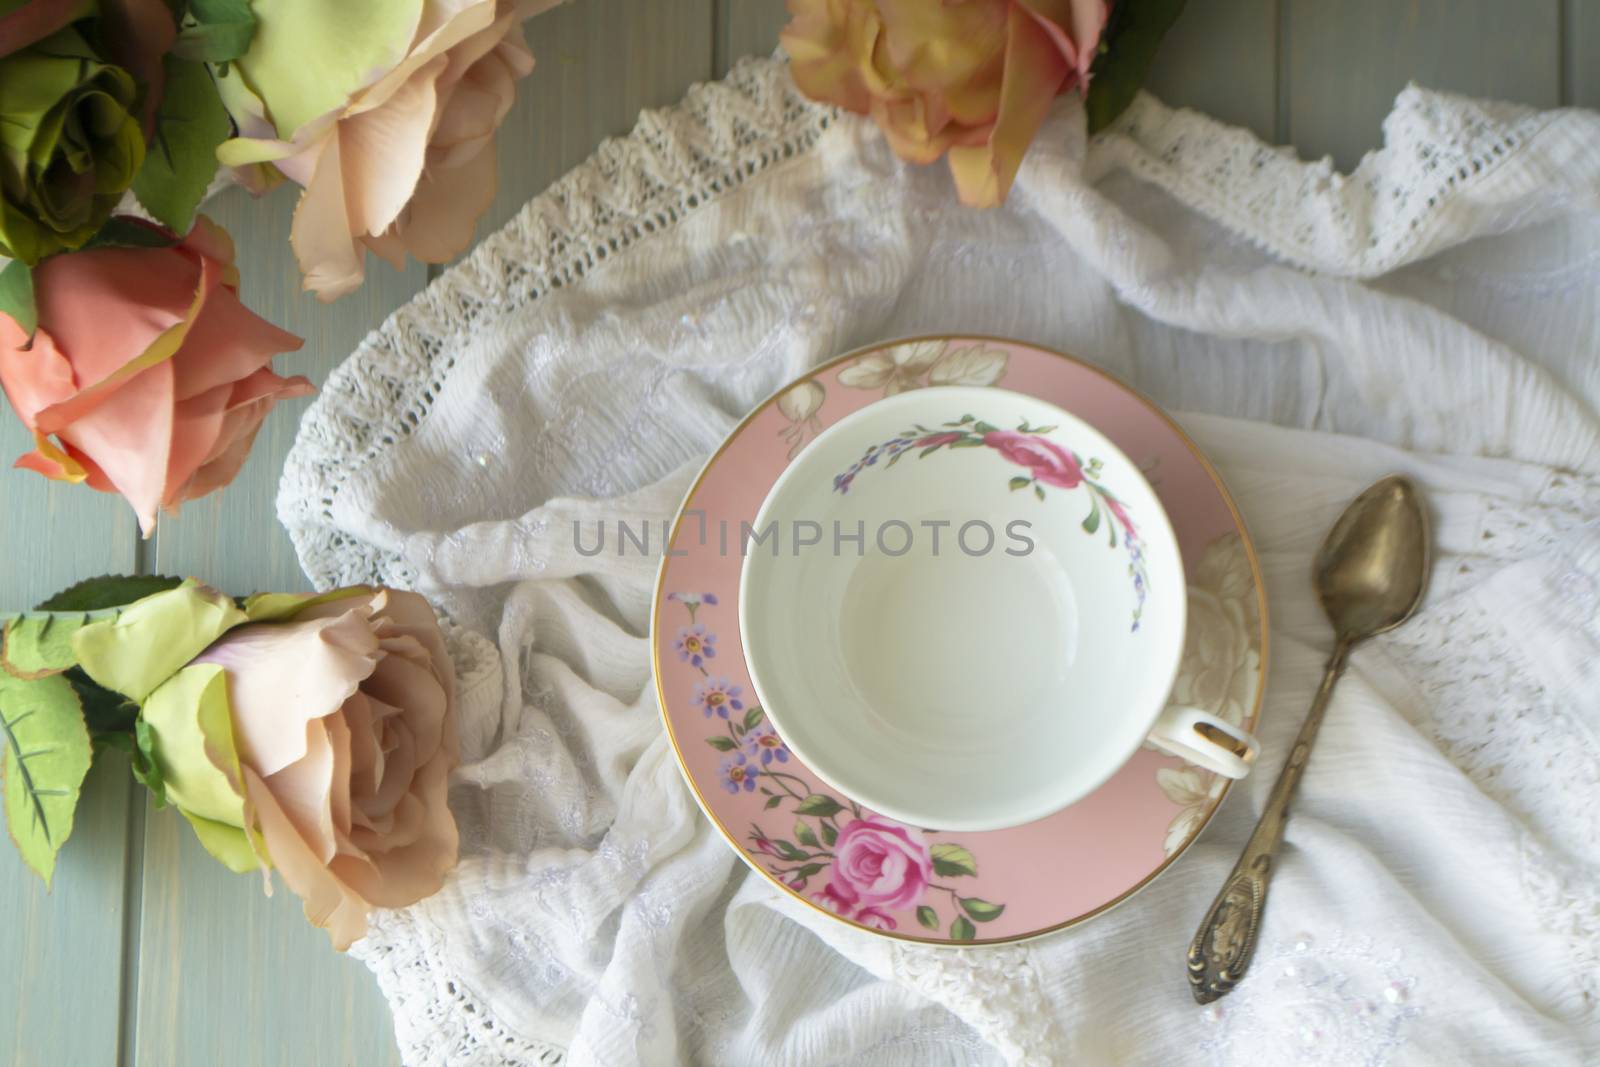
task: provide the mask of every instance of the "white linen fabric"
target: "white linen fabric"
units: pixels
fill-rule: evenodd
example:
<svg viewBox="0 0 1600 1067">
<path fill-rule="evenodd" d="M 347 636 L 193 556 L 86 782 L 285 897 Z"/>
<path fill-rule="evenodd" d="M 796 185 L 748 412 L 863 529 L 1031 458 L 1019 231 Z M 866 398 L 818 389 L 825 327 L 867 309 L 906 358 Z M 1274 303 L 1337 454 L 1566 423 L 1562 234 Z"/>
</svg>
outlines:
<svg viewBox="0 0 1600 1067">
<path fill-rule="evenodd" d="M 356 951 L 379 977 L 407 1064 L 1542 1064 L 1596 1063 L 1600 1044 L 1600 115 L 1532 111 L 1407 88 L 1385 126 L 1386 144 L 1349 177 L 1143 95 L 1111 131 L 1086 144 L 1080 104 L 1063 98 L 1001 210 L 961 209 L 943 169 L 902 166 L 871 125 L 800 99 L 780 61 L 750 61 L 602 148 L 388 322 L 334 373 L 302 427 L 282 483 L 279 510 L 316 585 L 379 580 L 422 590 L 450 616 L 463 677 L 464 759 L 451 795 L 463 834 L 462 864 L 435 898 L 378 916 Z M 819 360 L 880 338 L 941 331 L 1010 334 L 1078 354 L 1122 376 L 1171 409 L 1222 470 L 1252 528 L 1266 572 L 1273 626 L 1262 762 L 1186 856 L 1147 890 L 1094 922 L 1027 944 L 954 951 L 879 940 L 831 922 L 748 872 L 693 803 L 660 726 L 645 637 L 656 561 L 574 551 L 573 520 L 668 519 L 699 464 L 750 407 Z M 1353 656 L 1297 799 L 1254 968 L 1235 994 L 1206 1009 L 1192 1004 L 1182 966 L 1188 938 L 1243 843 L 1302 718 L 1332 641 L 1307 582 L 1311 554 L 1344 503 L 1370 480 L 1398 469 L 1425 487 L 1436 520 L 1437 558 L 1424 611 Z"/>
</svg>

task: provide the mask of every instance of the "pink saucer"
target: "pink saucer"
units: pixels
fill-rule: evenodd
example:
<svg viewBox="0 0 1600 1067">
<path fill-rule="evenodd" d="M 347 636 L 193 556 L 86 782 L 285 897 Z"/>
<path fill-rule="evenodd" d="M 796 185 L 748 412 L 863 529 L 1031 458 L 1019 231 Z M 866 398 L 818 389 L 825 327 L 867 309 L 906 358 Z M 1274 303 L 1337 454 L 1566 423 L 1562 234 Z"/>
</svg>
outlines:
<svg viewBox="0 0 1600 1067">
<path fill-rule="evenodd" d="M 746 863 L 791 894 L 851 925 L 888 936 L 935 943 L 999 943 L 1035 937 L 1084 920 L 1126 899 L 1169 866 L 1205 826 L 1227 792 L 1229 781 L 1146 747 L 1088 798 L 1041 820 L 1004 830 L 946 833 L 912 828 L 876 815 L 826 786 L 789 752 L 756 705 L 740 646 L 738 617 L 741 523 L 752 523 L 769 488 L 793 456 L 826 425 L 893 392 L 944 385 L 998 385 L 1054 403 L 1095 426 L 1145 470 L 1176 530 L 1189 585 L 1188 638 L 1172 702 L 1201 707 L 1253 732 L 1257 727 L 1266 656 L 1265 599 L 1257 560 L 1242 519 L 1216 473 L 1192 442 L 1160 409 L 1096 367 L 1033 345 L 994 338 L 952 336 L 911 339 L 866 348 L 826 363 L 761 405 L 738 426 L 702 470 L 680 510 L 658 580 L 652 620 L 655 673 L 664 721 L 684 773 L 701 806 Z"/>
</svg>

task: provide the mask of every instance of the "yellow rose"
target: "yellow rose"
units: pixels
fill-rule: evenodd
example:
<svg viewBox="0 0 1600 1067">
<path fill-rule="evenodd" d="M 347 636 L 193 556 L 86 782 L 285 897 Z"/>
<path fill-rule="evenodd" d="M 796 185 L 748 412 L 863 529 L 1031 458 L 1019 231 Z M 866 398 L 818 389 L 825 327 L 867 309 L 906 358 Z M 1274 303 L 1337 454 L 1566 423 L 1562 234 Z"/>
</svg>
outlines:
<svg viewBox="0 0 1600 1067">
<path fill-rule="evenodd" d="M 946 155 L 962 201 L 973 206 L 993 206 L 1004 200 L 1026 150 L 1057 94 L 1085 86 L 1109 9 L 1102 0 L 788 0 L 792 20 L 781 35 L 797 85 L 810 96 L 870 117 L 883 129 L 893 150 L 908 162 L 930 163 Z"/>
</svg>

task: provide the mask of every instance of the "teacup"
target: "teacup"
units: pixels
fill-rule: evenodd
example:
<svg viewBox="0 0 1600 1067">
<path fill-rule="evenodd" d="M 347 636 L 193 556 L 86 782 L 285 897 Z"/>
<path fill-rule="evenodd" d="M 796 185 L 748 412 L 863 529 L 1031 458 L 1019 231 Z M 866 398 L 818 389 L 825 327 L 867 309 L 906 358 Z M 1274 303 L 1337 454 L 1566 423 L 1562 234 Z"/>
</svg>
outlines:
<svg viewBox="0 0 1600 1067">
<path fill-rule="evenodd" d="M 1187 598 L 1183 565 L 1171 523 L 1138 467 L 1089 424 L 1045 402 L 998 388 L 942 387 L 894 395 L 840 420 L 809 444 L 774 483 L 746 537 L 739 610 L 743 648 L 754 689 L 777 731 L 811 771 L 835 789 L 889 817 L 927 829 L 976 831 L 1027 823 L 1068 806 L 1106 781 L 1146 742 L 1233 779 L 1247 774 L 1258 748 L 1253 736 L 1204 709 L 1167 704 L 1184 647 Z"/>
</svg>

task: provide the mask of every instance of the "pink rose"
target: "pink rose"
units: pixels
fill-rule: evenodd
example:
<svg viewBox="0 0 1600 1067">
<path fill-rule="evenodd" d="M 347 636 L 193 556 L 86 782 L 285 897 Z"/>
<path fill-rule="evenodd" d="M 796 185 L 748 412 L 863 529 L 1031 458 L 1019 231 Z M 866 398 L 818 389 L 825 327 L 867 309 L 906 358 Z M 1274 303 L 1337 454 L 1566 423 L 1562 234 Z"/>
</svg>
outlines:
<svg viewBox="0 0 1600 1067">
<path fill-rule="evenodd" d="M 16 464 L 50 477 L 122 494 L 134 508 L 145 537 L 153 532 L 157 513 L 225 486 L 239 472 L 262 421 L 278 400 L 312 393 L 311 383 L 302 377 L 283 378 L 270 369 L 275 354 L 300 348 L 301 341 L 249 311 L 238 299 L 239 275 L 230 238 L 203 216 L 185 238 L 171 247 L 101 247 L 45 259 L 33 272 L 39 323 L 32 340 L 12 317 L 0 314 L 0 384 L 37 446 Z"/>
<path fill-rule="evenodd" d="M 1041 435 L 1023 433 L 1016 431 L 992 431 L 984 435 L 983 443 L 999 452 L 1014 464 L 1028 468 L 1037 480 L 1053 486 L 1068 489 L 1078 486 L 1083 478 L 1079 462 L 1072 453 Z"/>
<path fill-rule="evenodd" d="M 866 910 L 881 908 L 891 910 L 907 907 L 920 899 L 932 876 L 931 858 L 919 831 L 877 816 L 867 816 L 848 823 L 840 830 L 834 848 L 833 880 L 828 889 Z"/>
<path fill-rule="evenodd" d="M 219 158 L 257 185 L 252 165 L 268 164 L 304 188 L 289 235 L 308 290 L 327 302 L 356 289 L 364 278 L 364 255 L 369 250 L 400 270 L 407 255 L 428 263 L 445 263 L 469 247 L 477 220 L 492 204 L 497 186 L 495 132 L 513 104 L 516 82 L 532 70 L 534 61 L 522 35 L 523 20 L 554 5 L 558 0 L 431 0 L 409 4 L 277 4 L 221 86 L 223 98 L 242 135 L 219 148 Z M 371 70 L 313 68 L 303 74 L 297 60 L 305 32 L 359 34 L 359 39 L 345 42 L 350 64 L 383 53 L 388 63 Z M 327 88 L 305 84 L 308 77 L 354 83 L 342 99 L 328 100 Z"/>
<path fill-rule="evenodd" d="M 845 918 L 851 917 L 855 910 L 856 896 L 852 890 L 831 880 L 822 890 L 813 897 L 814 902 L 831 911 Z"/>
<path fill-rule="evenodd" d="M 877 908 L 862 908 L 855 916 L 855 921 L 862 925 L 878 930 L 891 931 L 897 928 L 896 922 L 886 913 Z"/>
<path fill-rule="evenodd" d="M 419 594 L 398 590 L 378 589 L 302 607 L 287 621 L 241 625 L 212 644 L 192 663 L 220 665 L 226 673 L 227 697 L 247 802 L 256 816 L 267 855 L 292 890 L 303 899 L 308 920 L 325 928 L 339 950 L 365 935 L 371 909 L 404 907 L 438 891 L 458 855 L 458 832 L 447 802 L 448 775 L 458 762 L 455 673 L 433 610 Z"/>
</svg>

